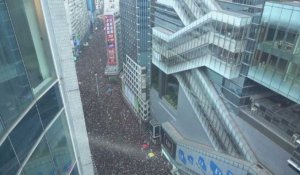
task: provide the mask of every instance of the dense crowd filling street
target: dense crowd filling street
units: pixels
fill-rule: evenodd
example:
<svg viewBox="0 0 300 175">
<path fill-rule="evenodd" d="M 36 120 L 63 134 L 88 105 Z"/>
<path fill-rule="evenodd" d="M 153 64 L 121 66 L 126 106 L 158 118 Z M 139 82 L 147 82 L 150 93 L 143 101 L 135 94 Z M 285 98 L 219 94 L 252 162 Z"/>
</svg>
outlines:
<svg viewBox="0 0 300 175">
<path fill-rule="evenodd" d="M 121 82 L 120 77 L 110 78 L 104 74 L 106 59 L 106 48 L 103 29 L 103 24 L 100 20 L 97 30 L 93 32 L 88 41 L 88 46 L 84 46 L 79 58 L 76 62 L 76 66 L 81 95 L 91 150 L 96 172 L 97 174 L 106 175 L 120 174 L 123 175 L 161 175 L 170 174 L 170 165 L 161 155 L 159 148 L 150 146 L 143 149 L 144 144 L 149 144 L 149 134 L 144 128 L 140 126 L 137 119 L 124 101 L 121 91 Z"/>
</svg>

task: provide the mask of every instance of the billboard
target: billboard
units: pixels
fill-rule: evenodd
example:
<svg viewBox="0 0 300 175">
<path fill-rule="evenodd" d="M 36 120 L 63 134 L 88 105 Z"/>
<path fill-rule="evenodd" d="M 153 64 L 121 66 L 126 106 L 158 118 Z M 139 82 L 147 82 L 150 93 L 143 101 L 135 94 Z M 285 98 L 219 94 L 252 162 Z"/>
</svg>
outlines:
<svg viewBox="0 0 300 175">
<path fill-rule="evenodd" d="M 188 149 L 184 147 L 177 145 L 176 154 L 176 162 L 190 170 L 197 173 L 207 175 L 247 175 L 247 171 L 245 170 L 224 162 L 217 158 L 213 156 L 207 156 L 210 154 L 204 154 L 199 152 L 195 150 Z"/>
<path fill-rule="evenodd" d="M 108 56 L 107 63 L 109 65 L 115 65 L 117 64 L 116 57 L 116 44 L 115 39 L 114 22 L 114 16 L 112 15 L 105 15 L 104 18 L 105 29 L 105 33 L 107 45 L 107 58 Z"/>
</svg>

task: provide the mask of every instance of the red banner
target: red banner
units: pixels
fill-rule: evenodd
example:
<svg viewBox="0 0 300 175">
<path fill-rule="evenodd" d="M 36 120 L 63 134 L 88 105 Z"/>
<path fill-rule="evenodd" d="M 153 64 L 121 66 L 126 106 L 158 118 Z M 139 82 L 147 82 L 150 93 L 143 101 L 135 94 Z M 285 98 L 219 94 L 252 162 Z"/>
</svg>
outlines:
<svg viewBox="0 0 300 175">
<path fill-rule="evenodd" d="M 113 15 L 105 15 L 104 19 L 105 27 L 106 38 L 107 46 L 107 55 L 108 59 L 107 61 L 108 65 L 115 65 L 117 64 L 116 57 L 115 41 L 114 28 L 114 19 Z"/>
</svg>

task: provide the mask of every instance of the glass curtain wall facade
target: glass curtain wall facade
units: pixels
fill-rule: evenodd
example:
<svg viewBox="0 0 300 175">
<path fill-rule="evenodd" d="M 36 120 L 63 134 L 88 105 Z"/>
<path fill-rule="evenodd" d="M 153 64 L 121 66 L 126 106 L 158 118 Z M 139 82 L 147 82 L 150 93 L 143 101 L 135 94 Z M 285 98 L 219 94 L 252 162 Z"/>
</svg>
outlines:
<svg viewBox="0 0 300 175">
<path fill-rule="evenodd" d="M 256 36 L 256 48 L 253 57 L 249 60 L 248 73 L 248 77 L 263 86 L 268 88 L 269 95 L 266 95 L 265 98 L 251 98 L 251 105 L 243 109 L 243 113 L 248 114 L 252 112 L 258 121 L 268 126 L 273 135 L 272 140 L 289 153 L 288 157 L 284 160 L 295 170 L 293 173 L 300 172 L 299 144 L 300 122 L 299 118 L 300 98 L 300 81 L 299 77 L 300 73 L 299 36 L 300 32 L 299 30 L 300 24 L 299 20 L 300 16 L 300 6 L 299 2 L 266 2 L 264 8 L 261 18 L 260 27 Z"/>
<path fill-rule="evenodd" d="M 22 174 L 26 175 L 41 174 L 69 174 L 76 171 L 76 163 L 74 152 L 67 121 L 54 66 L 52 55 L 43 14 L 43 8 L 39 0 L 0 0 L 0 7 L 0 78 L 0 173 L 2 175 Z"/>
<path fill-rule="evenodd" d="M 190 174 L 194 173 L 213 174 L 217 171 L 224 174 L 298 174 L 287 164 L 287 160 L 299 166 L 299 147 L 296 142 L 299 138 L 299 97 L 300 93 L 297 83 L 300 69 L 298 65 L 299 49 L 299 22 L 295 20 L 298 14 L 299 2 L 284 2 L 274 3 L 261 1 L 239 0 L 228 1 L 208 0 L 172 0 L 168 1 L 156 0 L 154 7 L 154 23 L 152 41 L 152 88 L 150 92 L 151 112 L 156 120 L 161 124 L 163 133 L 167 133 L 173 140 L 173 144 L 163 143 L 163 154 L 172 159 L 171 163 L 180 171 Z M 212 168 L 213 163 L 218 158 L 210 158 L 200 154 L 203 149 L 189 142 L 190 140 L 204 146 L 208 146 L 219 153 L 229 155 L 225 160 L 235 161 L 231 158 L 236 158 L 258 166 L 249 168 L 246 173 L 234 168 L 229 170 L 230 164 L 216 163 L 219 168 Z M 200 171 L 187 162 L 196 159 L 200 161 Z M 178 149 L 174 152 L 167 149 L 171 146 Z M 183 143 L 191 148 L 178 148 Z M 175 91 L 174 100 L 170 99 L 170 95 Z M 200 155 L 195 155 L 193 151 L 198 149 Z M 173 76 L 178 82 L 178 91 Z M 213 151 L 204 150 L 210 154 L 214 154 Z M 206 167 L 207 163 L 211 165 L 210 170 Z M 278 77 L 277 71 L 283 72 Z M 243 166 L 248 166 L 244 161 Z M 276 155 L 271 154 L 276 151 Z M 167 126 L 172 125 L 171 129 Z"/>
<path fill-rule="evenodd" d="M 262 15 L 260 33 L 258 37 L 258 47 L 249 70 L 249 77 L 258 82 L 298 103 L 300 102 L 300 81 L 299 77 L 300 73 L 300 39 L 299 35 L 300 31 L 300 25 L 299 21 L 300 15 L 300 7 L 282 3 L 269 3 L 267 2 L 264 8 L 264 11 Z"/>
</svg>

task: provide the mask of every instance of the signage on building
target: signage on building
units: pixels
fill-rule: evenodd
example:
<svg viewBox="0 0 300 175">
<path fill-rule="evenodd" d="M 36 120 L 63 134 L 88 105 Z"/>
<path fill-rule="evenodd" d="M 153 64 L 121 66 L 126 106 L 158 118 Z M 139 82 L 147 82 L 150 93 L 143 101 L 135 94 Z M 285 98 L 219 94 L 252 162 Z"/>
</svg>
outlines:
<svg viewBox="0 0 300 175">
<path fill-rule="evenodd" d="M 107 63 L 109 65 L 115 65 L 117 64 L 116 57 L 116 45 L 115 41 L 114 24 L 114 16 L 112 15 L 105 15 L 104 17 L 105 31 L 107 46 L 107 58 L 108 56 Z"/>
<path fill-rule="evenodd" d="M 162 129 L 161 134 L 161 142 L 162 144 L 168 152 L 173 159 L 175 159 L 176 149 L 176 145 L 175 143 L 169 135 Z"/>
<path fill-rule="evenodd" d="M 177 145 L 176 156 L 176 162 L 190 170 L 196 173 L 198 173 L 208 175 L 247 175 L 247 171 L 244 170 L 232 165 L 223 162 L 219 159 L 216 159 L 209 156 L 203 154 L 194 150 L 187 149 L 187 148 Z"/>
</svg>

